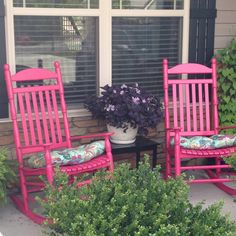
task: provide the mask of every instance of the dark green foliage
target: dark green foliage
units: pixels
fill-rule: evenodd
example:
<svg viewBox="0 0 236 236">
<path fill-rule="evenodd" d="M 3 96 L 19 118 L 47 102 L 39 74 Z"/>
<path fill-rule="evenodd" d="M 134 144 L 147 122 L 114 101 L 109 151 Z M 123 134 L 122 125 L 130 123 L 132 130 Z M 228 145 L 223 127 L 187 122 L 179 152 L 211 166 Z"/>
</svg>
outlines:
<svg viewBox="0 0 236 236">
<path fill-rule="evenodd" d="M 222 50 L 219 50 L 216 56 L 218 65 L 218 88 L 219 108 L 219 117 L 221 126 L 228 126 L 236 124 L 236 40 L 233 40 L 228 47 Z M 236 129 L 232 129 L 227 131 L 227 133 L 236 133 Z"/>
<path fill-rule="evenodd" d="M 235 169 L 236 171 L 236 154 L 230 157 L 224 158 L 224 161 L 228 164 L 232 166 L 234 170 Z"/>
<path fill-rule="evenodd" d="M 42 203 L 49 218 L 53 219 L 54 224 L 49 226 L 56 232 L 51 235 L 59 234 L 66 236 L 139 236 L 202 236 L 231 236 L 236 235 L 236 227 L 227 217 L 220 214 L 221 204 L 216 204 L 204 210 L 201 203 L 193 207 L 188 200 L 188 187 L 184 182 L 182 178 L 174 179 L 167 181 L 162 180 L 158 169 L 151 171 L 150 166 L 147 161 L 140 165 L 139 169 L 132 170 L 126 165 L 121 165 L 117 167 L 112 178 L 104 178 L 106 173 L 98 173 L 95 178 L 92 184 L 87 187 L 76 189 L 75 185 L 70 186 L 66 185 L 67 176 L 57 173 L 54 187 L 48 185 L 45 190 L 47 201 Z"/>
<path fill-rule="evenodd" d="M 0 149 L 0 205 L 6 202 L 7 191 L 7 187 L 15 181 L 15 174 L 13 170 L 10 167 L 7 161 L 7 151 L 5 148 L 1 148 L 3 149 Z"/>
</svg>

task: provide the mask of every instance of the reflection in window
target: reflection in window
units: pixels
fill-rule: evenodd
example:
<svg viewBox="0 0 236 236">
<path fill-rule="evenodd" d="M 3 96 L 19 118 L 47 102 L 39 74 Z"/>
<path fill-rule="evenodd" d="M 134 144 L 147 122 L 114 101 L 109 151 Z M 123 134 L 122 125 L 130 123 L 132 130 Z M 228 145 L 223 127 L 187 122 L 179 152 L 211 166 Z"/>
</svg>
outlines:
<svg viewBox="0 0 236 236">
<path fill-rule="evenodd" d="M 96 94 L 97 88 L 97 50 L 96 46 L 97 36 L 97 17 L 79 17 L 67 16 L 63 17 L 55 16 L 15 16 L 14 20 L 15 32 L 16 69 L 17 71 L 31 67 L 41 67 L 49 69 L 53 69 L 53 62 L 56 60 L 61 63 L 62 74 L 65 87 L 65 96 L 68 104 L 75 104 L 77 109 L 79 103 L 83 103 L 84 99 L 90 94 Z"/>
<path fill-rule="evenodd" d="M 13 0 L 13 6 L 16 7 L 21 7 L 46 8 L 77 8 L 98 9 L 99 7 L 99 0 Z"/>
<path fill-rule="evenodd" d="M 178 17 L 139 17 L 141 18 L 133 17 L 113 17 L 112 22 L 112 84 L 119 84 L 126 83 L 133 84 L 136 82 L 153 94 L 163 95 L 162 66 L 162 62 L 163 58 L 168 58 L 171 65 L 177 64 L 181 62 L 181 54 L 182 50 L 181 48 L 182 40 L 181 38 L 182 18 Z"/>
<path fill-rule="evenodd" d="M 183 9 L 183 1 L 185 0 L 112 0 L 112 8 L 115 9 L 144 9 L 148 10 L 161 9 Z"/>
</svg>

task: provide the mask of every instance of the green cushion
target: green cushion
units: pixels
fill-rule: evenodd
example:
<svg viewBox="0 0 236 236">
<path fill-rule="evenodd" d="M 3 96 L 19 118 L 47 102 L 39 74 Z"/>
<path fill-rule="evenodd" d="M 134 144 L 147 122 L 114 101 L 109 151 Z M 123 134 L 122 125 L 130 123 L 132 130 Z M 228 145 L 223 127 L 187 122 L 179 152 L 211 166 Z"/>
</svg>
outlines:
<svg viewBox="0 0 236 236">
<path fill-rule="evenodd" d="M 218 134 L 210 137 L 200 136 L 195 136 L 190 138 L 188 137 L 180 137 L 180 146 L 189 149 L 212 149 L 223 148 L 232 146 L 236 146 L 236 136 L 234 135 L 228 135 Z M 174 140 L 173 138 L 171 142 L 173 146 L 174 144 Z"/>
<path fill-rule="evenodd" d="M 60 150 L 55 150 L 50 152 L 52 160 L 52 165 L 74 165 L 82 163 L 90 160 L 104 153 L 105 147 L 105 142 L 101 140 L 102 141 L 96 141 L 89 144 L 79 146 L 79 147 Z M 26 165 L 29 167 L 34 168 L 38 168 L 45 167 L 45 162 L 44 153 L 39 153 L 37 154 L 26 158 Z"/>
</svg>

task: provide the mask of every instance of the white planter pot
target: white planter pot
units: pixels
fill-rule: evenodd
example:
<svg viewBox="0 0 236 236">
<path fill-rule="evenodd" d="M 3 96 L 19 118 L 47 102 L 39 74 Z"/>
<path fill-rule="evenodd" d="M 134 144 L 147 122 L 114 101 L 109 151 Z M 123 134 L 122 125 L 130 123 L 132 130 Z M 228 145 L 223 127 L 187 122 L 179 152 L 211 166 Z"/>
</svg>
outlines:
<svg viewBox="0 0 236 236">
<path fill-rule="evenodd" d="M 112 143 L 121 144 L 129 144 L 135 142 L 137 133 L 138 131 L 138 127 L 134 128 L 130 127 L 130 124 L 128 124 L 128 128 L 125 133 L 123 128 L 117 128 L 113 126 L 107 124 L 107 126 L 108 132 L 115 133 L 111 136 L 110 140 Z"/>
</svg>

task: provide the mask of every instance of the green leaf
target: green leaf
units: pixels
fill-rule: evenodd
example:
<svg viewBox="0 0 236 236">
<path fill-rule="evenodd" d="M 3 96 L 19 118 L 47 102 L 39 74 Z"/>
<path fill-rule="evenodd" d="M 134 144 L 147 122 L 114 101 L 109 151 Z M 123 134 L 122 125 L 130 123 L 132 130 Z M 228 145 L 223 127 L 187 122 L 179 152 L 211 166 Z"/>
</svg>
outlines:
<svg viewBox="0 0 236 236">
<path fill-rule="evenodd" d="M 226 103 L 229 103 L 230 99 L 230 97 L 226 96 L 224 96 L 223 99 Z"/>
<path fill-rule="evenodd" d="M 230 87 L 230 84 L 226 83 L 225 82 L 222 86 L 222 88 L 225 94 L 227 92 Z"/>
<path fill-rule="evenodd" d="M 229 69 L 227 68 L 223 70 L 222 73 L 224 77 L 227 77 L 229 74 Z"/>
</svg>

